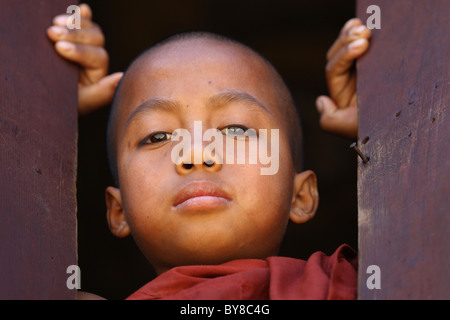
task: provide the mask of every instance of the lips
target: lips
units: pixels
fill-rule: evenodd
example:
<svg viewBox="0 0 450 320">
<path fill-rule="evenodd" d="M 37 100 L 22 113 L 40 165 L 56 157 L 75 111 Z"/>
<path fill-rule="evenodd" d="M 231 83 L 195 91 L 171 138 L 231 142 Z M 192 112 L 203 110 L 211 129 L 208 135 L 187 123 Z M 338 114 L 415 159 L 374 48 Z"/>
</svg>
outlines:
<svg viewBox="0 0 450 320">
<path fill-rule="evenodd" d="M 193 210 L 204 210 L 213 209 L 218 207 L 227 205 L 231 200 L 230 196 L 220 187 L 214 183 L 206 181 L 196 181 L 188 184 L 179 191 L 174 199 L 173 206 L 178 209 Z"/>
</svg>

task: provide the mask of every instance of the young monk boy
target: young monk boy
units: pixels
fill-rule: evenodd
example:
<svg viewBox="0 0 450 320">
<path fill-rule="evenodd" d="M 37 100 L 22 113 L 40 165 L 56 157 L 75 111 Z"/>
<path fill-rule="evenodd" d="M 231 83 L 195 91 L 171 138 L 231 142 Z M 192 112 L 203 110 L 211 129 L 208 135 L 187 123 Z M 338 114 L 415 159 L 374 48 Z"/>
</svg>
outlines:
<svg viewBox="0 0 450 320">
<path fill-rule="evenodd" d="M 132 236 L 159 276 L 131 295 L 128 299 L 354 299 L 356 295 L 356 257 L 354 251 L 344 244 L 330 258 L 318 251 L 306 261 L 277 256 L 288 222 L 303 223 L 314 217 L 319 200 L 315 173 L 302 167 L 302 139 L 300 122 L 291 96 L 281 77 L 268 61 L 245 45 L 217 35 L 206 33 L 189 33 L 172 37 L 152 47 L 139 56 L 126 71 L 117 89 L 112 106 L 108 131 L 108 148 L 110 164 L 116 185 L 106 188 L 107 219 L 111 232 L 118 237 Z M 347 136 L 355 135 L 354 79 L 349 73 L 351 62 L 367 49 L 368 30 L 357 20 L 351 20 L 344 28 L 341 36 L 330 50 L 328 79 L 335 102 L 327 97 L 318 98 L 318 108 L 322 115 L 322 125 Z M 272 161 L 280 161 L 274 174 L 261 174 L 268 165 L 260 159 L 249 164 L 251 138 L 264 141 L 258 148 L 265 148 Z M 228 158 L 229 149 L 205 152 L 210 142 L 205 141 L 203 133 L 212 128 L 216 138 L 227 148 L 232 145 L 234 157 Z M 246 163 L 236 164 L 237 140 L 244 141 Z M 194 137 L 181 152 L 172 152 L 180 143 L 179 134 L 185 132 L 183 138 Z M 65 39 L 56 39 L 49 29 L 49 35 L 54 41 L 69 40 L 76 56 L 76 42 L 67 31 Z M 279 134 L 267 139 L 261 134 L 265 131 Z M 340 121 L 343 113 L 346 120 L 350 114 L 353 121 Z M 256 132 L 256 137 L 245 136 L 249 132 Z"/>
</svg>

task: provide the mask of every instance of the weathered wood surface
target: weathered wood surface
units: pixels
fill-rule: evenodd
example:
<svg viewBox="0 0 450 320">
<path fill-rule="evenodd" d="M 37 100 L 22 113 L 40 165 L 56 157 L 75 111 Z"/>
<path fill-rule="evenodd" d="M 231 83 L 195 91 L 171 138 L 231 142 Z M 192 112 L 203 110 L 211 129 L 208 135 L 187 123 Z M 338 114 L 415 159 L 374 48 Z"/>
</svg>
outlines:
<svg viewBox="0 0 450 320">
<path fill-rule="evenodd" d="M 384 1 L 358 0 L 357 15 L 365 22 L 370 15 L 365 12 L 369 5 L 378 5 L 381 10 L 381 30 L 374 30 L 370 51 L 357 64 L 358 75 L 359 135 L 360 149 L 371 158 L 367 164 L 359 163 L 358 170 L 359 242 L 359 299 L 450 299 L 450 293 L 450 147 L 450 123 L 449 119 L 450 83 L 449 73 L 450 69 L 450 2 L 443 0 L 416 1 L 406 0 Z M 381 289 L 369 290 L 366 285 L 366 268 L 371 265 L 379 265 L 381 272 Z M 370 138 L 366 143 L 362 142 L 366 137 Z"/>
<path fill-rule="evenodd" d="M 46 35 L 46 30 L 55 15 L 64 13 L 67 7 L 76 1 L 47 0 L 43 1 L 19 1 L 1 0 L 0 6 L 0 202 L 0 299 L 71 299 L 75 297 L 75 291 L 66 288 L 66 267 L 77 263 L 76 244 L 76 200 L 75 196 L 77 121 L 77 68 L 58 57 Z"/>
</svg>

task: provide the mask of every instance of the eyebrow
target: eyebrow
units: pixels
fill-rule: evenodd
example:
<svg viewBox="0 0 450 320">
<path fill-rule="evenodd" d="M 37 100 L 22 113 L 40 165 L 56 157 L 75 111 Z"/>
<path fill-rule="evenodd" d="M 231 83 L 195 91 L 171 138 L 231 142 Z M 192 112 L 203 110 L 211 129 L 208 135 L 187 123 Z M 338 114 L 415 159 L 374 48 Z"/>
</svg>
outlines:
<svg viewBox="0 0 450 320">
<path fill-rule="evenodd" d="M 207 107 L 212 107 L 221 108 L 232 103 L 241 102 L 254 106 L 256 106 L 272 116 L 272 112 L 260 101 L 248 93 L 237 91 L 229 90 L 217 94 L 209 98 L 206 103 Z M 179 101 L 156 98 L 152 98 L 141 103 L 129 116 L 124 126 L 124 131 L 133 122 L 148 112 L 154 112 L 158 111 L 171 113 L 175 113 L 183 106 Z"/>
<path fill-rule="evenodd" d="M 208 99 L 207 104 L 208 107 L 214 106 L 218 107 L 222 107 L 232 103 L 239 102 L 244 102 L 253 105 L 255 105 L 262 109 L 269 114 L 272 115 L 272 113 L 267 106 L 251 95 L 245 92 L 236 91 L 232 91 L 228 91 L 222 92 L 215 95 Z"/>
</svg>

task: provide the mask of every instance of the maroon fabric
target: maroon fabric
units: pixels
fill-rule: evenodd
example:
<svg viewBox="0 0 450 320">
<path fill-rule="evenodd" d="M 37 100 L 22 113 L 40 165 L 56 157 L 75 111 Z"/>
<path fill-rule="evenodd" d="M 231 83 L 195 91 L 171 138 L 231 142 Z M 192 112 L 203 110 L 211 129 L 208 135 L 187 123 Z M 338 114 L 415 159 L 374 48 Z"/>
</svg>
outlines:
<svg viewBox="0 0 450 320">
<path fill-rule="evenodd" d="M 174 268 L 160 275 L 131 295 L 126 299 L 135 300 L 168 299 L 173 300 L 183 299 L 188 300 L 264 300 L 268 299 L 277 300 L 308 299 L 320 300 L 327 299 L 356 299 L 357 277 L 357 260 L 356 253 L 348 246 L 344 244 L 339 247 L 330 257 L 321 252 L 317 252 L 311 255 L 307 261 L 284 257 L 270 257 L 264 260 L 254 259 L 235 260 L 219 265 L 184 266 Z"/>
</svg>

